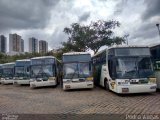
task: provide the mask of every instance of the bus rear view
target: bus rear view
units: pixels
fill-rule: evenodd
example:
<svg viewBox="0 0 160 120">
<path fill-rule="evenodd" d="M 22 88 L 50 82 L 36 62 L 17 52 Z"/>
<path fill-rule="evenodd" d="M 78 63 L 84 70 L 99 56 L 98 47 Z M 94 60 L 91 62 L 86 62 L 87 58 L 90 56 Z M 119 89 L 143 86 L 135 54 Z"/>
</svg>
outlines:
<svg viewBox="0 0 160 120">
<path fill-rule="evenodd" d="M 74 89 L 92 88 L 93 88 L 94 84 L 93 83 L 92 71 L 91 64 L 91 55 L 89 53 L 83 52 L 74 52 L 70 53 L 64 53 L 63 56 L 63 90 Z"/>
</svg>

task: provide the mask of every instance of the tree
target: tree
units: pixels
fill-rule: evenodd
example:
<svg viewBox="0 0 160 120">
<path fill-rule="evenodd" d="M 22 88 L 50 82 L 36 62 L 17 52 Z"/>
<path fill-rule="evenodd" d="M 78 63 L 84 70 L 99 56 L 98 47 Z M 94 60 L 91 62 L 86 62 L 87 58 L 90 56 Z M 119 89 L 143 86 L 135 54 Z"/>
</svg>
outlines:
<svg viewBox="0 0 160 120">
<path fill-rule="evenodd" d="M 120 23 L 117 21 L 112 21 L 114 20 L 109 21 L 105 21 L 99 20 L 95 22 L 92 22 L 88 25 L 81 25 L 78 23 L 73 23 L 70 28 L 66 27 L 65 29 L 64 27 L 64 32 L 69 36 L 67 42 L 64 42 L 62 43 L 64 51 L 85 51 L 89 49 L 93 50 L 96 53 L 100 47 L 105 45 L 107 46 L 111 46 L 115 44 L 118 45 L 124 43 L 125 43 L 125 41 L 124 37 L 122 37 L 114 36 L 114 32 L 113 31 L 115 28 L 120 26 Z"/>
<path fill-rule="evenodd" d="M 86 33 L 88 28 L 85 26 L 79 26 L 81 25 L 77 23 L 73 23 L 71 26 L 71 28 L 64 28 L 64 32 L 69 35 L 68 41 L 67 42 L 63 42 L 62 44 L 64 48 L 62 49 L 67 52 L 68 51 L 76 51 L 80 52 L 81 51 L 85 51 L 87 46 L 86 45 L 86 41 L 87 33 Z"/>
</svg>

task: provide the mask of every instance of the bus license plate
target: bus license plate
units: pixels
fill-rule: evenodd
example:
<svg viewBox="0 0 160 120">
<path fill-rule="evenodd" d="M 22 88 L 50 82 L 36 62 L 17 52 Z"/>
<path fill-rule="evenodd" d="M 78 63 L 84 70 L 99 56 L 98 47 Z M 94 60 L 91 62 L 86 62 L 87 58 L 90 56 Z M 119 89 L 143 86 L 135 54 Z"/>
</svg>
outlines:
<svg viewBox="0 0 160 120">
<path fill-rule="evenodd" d="M 122 93 L 128 93 L 129 91 L 129 89 L 127 88 L 122 88 Z"/>
</svg>

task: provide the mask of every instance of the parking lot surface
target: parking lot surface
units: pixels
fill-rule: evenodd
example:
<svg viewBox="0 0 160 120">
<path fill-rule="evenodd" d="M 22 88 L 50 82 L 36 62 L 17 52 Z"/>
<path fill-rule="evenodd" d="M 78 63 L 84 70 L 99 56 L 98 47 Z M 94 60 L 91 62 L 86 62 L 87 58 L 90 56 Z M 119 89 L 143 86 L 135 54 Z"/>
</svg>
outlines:
<svg viewBox="0 0 160 120">
<path fill-rule="evenodd" d="M 122 95 L 118 95 L 112 92 L 106 91 L 104 89 L 97 87 L 92 90 L 80 90 L 64 91 L 59 87 L 54 88 L 54 87 L 47 88 L 31 89 L 27 86 L 22 86 L 4 85 L 0 85 L 0 113 L 7 113 L 30 114 L 59 114 L 63 113 L 64 114 L 68 113 L 75 114 L 160 114 L 160 92 L 153 93 L 149 94 L 140 94 Z"/>
</svg>

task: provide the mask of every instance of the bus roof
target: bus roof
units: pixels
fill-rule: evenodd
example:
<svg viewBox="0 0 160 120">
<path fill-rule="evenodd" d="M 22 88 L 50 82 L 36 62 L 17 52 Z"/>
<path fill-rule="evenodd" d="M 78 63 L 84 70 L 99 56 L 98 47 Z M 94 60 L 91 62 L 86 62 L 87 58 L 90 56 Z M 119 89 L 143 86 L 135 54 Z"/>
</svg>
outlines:
<svg viewBox="0 0 160 120">
<path fill-rule="evenodd" d="M 149 46 L 145 46 L 141 45 L 141 46 L 136 45 L 132 46 L 128 45 L 116 45 L 118 46 L 113 46 L 105 49 L 99 52 L 94 55 L 93 56 L 93 57 L 98 55 L 102 53 L 107 50 L 118 48 L 142 48 L 140 47 L 145 48 L 149 48 Z"/>
<path fill-rule="evenodd" d="M 43 56 L 39 57 L 34 57 L 30 59 L 38 59 L 51 58 L 56 58 L 53 56 Z"/>
<path fill-rule="evenodd" d="M 144 47 L 148 47 L 150 46 L 138 45 L 116 45 L 118 46 L 113 46 L 108 48 L 108 49 L 117 48 L 135 48 Z"/>
<path fill-rule="evenodd" d="M 30 59 L 24 59 L 20 60 L 16 60 L 16 62 L 21 61 L 30 61 Z"/>
<path fill-rule="evenodd" d="M 89 54 L 90 56 L 90 53 L 86 52 L 69 52 L 67 53 L 63 53 L 63 55 L 82 55 L 87 54 L 85 55 Z"/>
<path fill-rule="evenodd" d="M 5 63 L 2 65 L 8 65 L 15 64 L 15 62 L 10 62 L 12 63 Z"/>
</svg>

